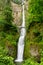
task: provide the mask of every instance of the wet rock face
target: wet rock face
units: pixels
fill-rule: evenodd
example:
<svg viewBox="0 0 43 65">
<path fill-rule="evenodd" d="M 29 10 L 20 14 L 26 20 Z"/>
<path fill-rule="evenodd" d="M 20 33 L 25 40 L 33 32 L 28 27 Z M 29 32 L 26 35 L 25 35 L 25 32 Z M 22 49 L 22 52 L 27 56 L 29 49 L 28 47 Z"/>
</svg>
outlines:
<svg viewBox="0 0 43 65">
<path fill-rule="evenodd" d="M 15 3 L 11 2 L 12 9 L 13 13 L 12 12 L 13 16 L 14 20 L 13 18 L 13 24 L 16 24 L 17 26 L 21 24 L 21 10 L 22 12 L 21 8 L 22 10 L 21 6 Z"/>
<path fill-rule="evenodd" d="M 11 1 L 11 5 L 13 13 L 12 12 L 13 16 L 14 20 L 13 18 L 13 24 L 17 24 L 15 25 L 20 26 L 22 22 L 22 8 L 21 4 L 17 4 Z M 25 10 L 28 10 L 28 1 L 25 1 Z"/>
<path fill-rule="evenodd" d="M 30 47 L 30 51 L 29 51 L 32 57 L 33 56 L 35 58 L 38 63 L 40 63 L 40 58 L 39 49 L 37 45 L 35 45 L 31 44 Z"/>
<path fill-rule="evenodd" d="M 31 43 L 30 48 L 30 52 L 31 56 L 38 56 L 39 54 L 39 50 L 37 45 L 32 45 Z"/>
</svg>

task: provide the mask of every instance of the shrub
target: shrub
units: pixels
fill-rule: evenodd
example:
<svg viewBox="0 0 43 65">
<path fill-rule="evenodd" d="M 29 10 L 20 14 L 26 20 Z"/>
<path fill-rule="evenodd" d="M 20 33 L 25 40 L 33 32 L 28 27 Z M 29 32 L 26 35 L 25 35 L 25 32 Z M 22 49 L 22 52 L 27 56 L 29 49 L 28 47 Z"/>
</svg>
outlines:
<svg viewBox="0 0 43 65">
<path fill-rule="evenodd" d="M 25 60 L 23 65 L 40 65 L 38 63 L 31 59 L 26 59 L 28 60 Z"/>
<path fill-rule="evenodd" d="M 28 5 L 29 3 L 28 8 L 28 13 L 26 14 L 27 16 L 27 20 L 26 23 L 27 21 L 27 25 L 28 27 L 31 23 L 32 21 L 32 23 L 37 22 L 43 22 L 43 0 L 29 0 L 29 1 Z"/>
<path fill-rule="evenodd" d="M 4 58 L 1 54 L 0 56 L 0 64 L 3 65 L 14 65 L 13 60 L 13 58 L 11 57 L 5 56 Z"/>
<path fill-rule="evenodd" d="M 30 14 L 30 16 L 32 16 L 32 18 L 31 18 L 33 22 L 34 21 L 37 21 L 42 22 L 43 20 L 43 0 L 30 0 L 29 5 L 29 10 L 28 10 Z"/>
</svg>

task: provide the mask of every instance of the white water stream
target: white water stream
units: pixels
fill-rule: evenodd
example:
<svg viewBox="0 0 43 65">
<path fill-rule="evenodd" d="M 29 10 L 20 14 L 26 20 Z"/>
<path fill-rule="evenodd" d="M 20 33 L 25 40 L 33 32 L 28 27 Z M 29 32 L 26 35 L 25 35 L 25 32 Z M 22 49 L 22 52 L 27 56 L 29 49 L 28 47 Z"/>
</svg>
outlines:
<svg viewBox="0 0 43 65">
<path fill-rule="evenodd" d="M 23 11 L 22 14 L 22 18 L 23 16 L 22 21 L 21 30 L 20 37 L 18 42 L 18 46 L 17 59 L 14 61 L 17 62 L 22 62 L 23 60 L 24 47 L 24 41 L 26 33 L 25 24 L 25 17 L 24 6 L 24 2 L 23 0 L 22 7 Z"/>
</svg>

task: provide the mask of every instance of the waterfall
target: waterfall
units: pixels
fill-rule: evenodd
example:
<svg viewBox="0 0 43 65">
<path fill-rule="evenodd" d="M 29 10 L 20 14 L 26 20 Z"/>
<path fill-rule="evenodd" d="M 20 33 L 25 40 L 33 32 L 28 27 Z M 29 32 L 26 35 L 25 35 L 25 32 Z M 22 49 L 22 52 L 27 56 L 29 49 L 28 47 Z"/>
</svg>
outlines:
<svg viewBox="0 0 43 65">
<path fill-rule="evenodd" d="M 22 20 L 21 31 L 18 43 L 18 47 L 17 58 L 15 61 L 16 62 L 22 62 L 23 60 L 24 47 L 24 41 L 26 33 L 25 24 L 25 19 L 24 6 L 24 2 L 23 0 L 22 7 L 23 11 L 22 12 L 22 18 L 23 16 Z"/>
</svg>

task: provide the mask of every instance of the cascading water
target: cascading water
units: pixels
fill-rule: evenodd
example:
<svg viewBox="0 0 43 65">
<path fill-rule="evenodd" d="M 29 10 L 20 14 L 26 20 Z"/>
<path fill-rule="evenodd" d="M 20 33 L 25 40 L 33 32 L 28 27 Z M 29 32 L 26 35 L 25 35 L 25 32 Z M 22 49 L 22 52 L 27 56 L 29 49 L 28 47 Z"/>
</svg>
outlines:
<svg viewBox="0 0 43 65">
<path fill-rule="evenodd" d="M 18 42 L 18 46 L 17 59 L 14 61 L 17 62 L 22 62 L 23 61 L 23 57 L 24 47 L 24 41 L 26 33 L 25 25 L 25 21 L 24 8 L 24 0 L 23 0 L 22 4 L 23 14 L 22 12 L 23 20 L 22 18 L 23 21 L 21 26 L 21 30 L 20 37 Z"/>
</svg>

